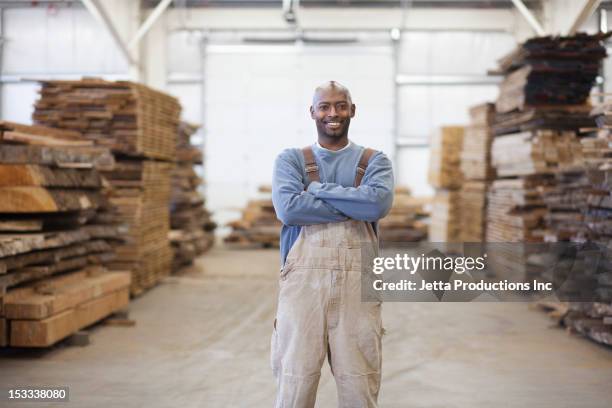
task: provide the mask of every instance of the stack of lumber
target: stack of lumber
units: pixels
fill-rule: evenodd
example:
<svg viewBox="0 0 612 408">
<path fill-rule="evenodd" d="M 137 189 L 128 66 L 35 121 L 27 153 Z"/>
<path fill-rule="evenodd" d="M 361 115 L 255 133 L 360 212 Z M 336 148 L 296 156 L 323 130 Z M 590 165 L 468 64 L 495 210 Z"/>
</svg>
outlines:
<svg viewBox="0 0 612 408">
<path fill-rule="evenodd" d="M 612 292 L 612 274 L 608 267 L 612 262 L 609 252 L 612 247 L 612 230 L 611 226 L 612 213 L 612 136 L 610 132 L 612 120 L 612 106 L 608 100 L 593 109 L 592 113 L 600 130 L 596 133 L 581 139 L 583 160 L 581 167 L 562 175 L 570 179 L 571 185 L 564 193 L 562 204 L 570 208 L 565 212 L 576 218 L 580 223 L 572 223 L 570 228 L 565 228 L 566 235 L 561 238 L 588 244 L 592 243 L 597 244 L 604 251 L 590 257 L 596 258 L 599 264 L 605 266 L 595 274 L 598 291 L 602 291 L 609 300 Z M 602 302 L 570 302 L 569 310 L 563 319 L 564 325 L 596 342 L 612 346 L 612 301 Z M 551 222 L 551 227 L 556 227 L 556 231 L 566 226 L 568 222 L 564 218 L 563 222 Z"/>
<path fill-rule="evenodd" d="M 578 34 L 570 37 L 537 37 L 528 40 L 511 53 L 500 60 L 500 69 L 506 76 L 500 87 L 500 94 L 496 104 L 497 111 L 501 113 L 511 112 L 517 110 L 521 111 L 530 106 L 547 105 L 584 105 L 599 72 L 601 62 L 606 56 L 606 49 L 602 42 L 608 35 L 596 35 Z"/>
<path fill-rule="evenodd" d="M 392 206 L 388 214 L 384 218 L 379 221 L 379 237 L 381 241 L 390 242 L 416 242 L 424 240 L 427 236 L 428 227 L 425 221 L 429 214 L 425 207 L 431 200 L 430 198 L 418 197 L 412 196 L 410 190 L 405 187 L 396 187 Z"/>
<path fill-rule="evenodd" d="M 463 180 L 461 169 L 461 159 L 464 136 L 464 127 L 456 126 L 443 126 L 435 133 L 431 139 L 430 163 L 428 176 L 429 182 L 437 190 L 433 201 L 428 235 L 431 242 L 459 242 L 461 238 L 460 227 L 461 222 L 459 193 Z"/>
<path fill-rule="evenodd" d="M 430 223 L 429 228 L 429 241 L 436 243 L 461 242 L 461 211 L 460 198 L 461 194 L 460 190 L 450 190 L 440 189 L 437 190 L 432 202 Z"/>
<path fill-rule="evenodd" d="M 177 142 L 177 162 L 175 167 L 172 171 L 172 177 L 171 181 L 172 189 L 170 208 L 170 219 L 171 229 L 169 236 L 173 251 L 173 258 L 172 269 L 174 273 L 184 266 L 192 264 L 195 258 L 210 248 L 214 242 L 214 231 L 216 224 L 210 219 L 210 214 L 204 207 L 204 197 L 197 191 L 204 181 L 195 173 L 194 166 L 203 164 L 203 155 L 200 149 L 191 144 L 191 137 L 199 127 L 182 122 L 179 127 Z"/>
<path fill-rule="evenodd" d="M 462 182 L 463 177 L 460 166 L 464 134 L 464 127 L 458 126 L 443 126 L 435 132 L 430 141 L 430 158 L 428 178 L 431 185 L 436 188 L 449 189 L 456 189 L 460 187 Z"/>
<path fill-rule="evenodd" d="M 48 346 L 127 305 L 127 289 L 130 277 L 129 272 L 107 273 L 105 265 L 112 261 L 115 255 L 113 247 L 121 242 L 120 228 L 103 215 L 112 212 L 99 170 L 111 170 L 114 165 L 113 157 L 106 148 L 94 147 L 92 142 L 81 138 L 77 132 L 65 131 L 38 126 L 28 126 L 7 122 L 0 122 L 0 259 L 0 346 L 33 347 Z"/>
<path fill-rule="evenodd" d="M 78 131 L 86 138 L 93 141 L 98 145 L 111 148 L 114 153 L 132 156 L 171 161 L 175 160 L 176 129 L 181 109 L 180 105 L 176 99 L 140 84 L 123 81 L 111 82 L 95 78 L 86 78 L 76 81 L 41 81 L 40 99 L 35 103 L 33 119 L 36 123 L 53 127 Z"/>
<path fill-rule="evenodd" d="M 487 202 L 486 198 L 489 184 L 489 182 L 480 180 L 466 180 L 461 188 L 460 199 L 460 212 L 461 216 L 460 225 L 460 242 L 484 242 L 486 223 L 486 208 Z"/>
<path fill-rule="evenodd" d="M 581 162 L 581 145 L 574 131 L 562 131 L 543 129 L 517 133 L 496 137 L 492 145 L 493 163 L 499 177 L 513 177 L 540 174 L 551 174 L 573 167 Z"/>
<path fill-rule="evenodd" d="M 130 272 L 111 272 L 99 267 L 90 267 L 78 271 L 65 274 L 21 287 L 8 292 L 4 301 L 4 315 L 10 326 L 8 342 L 12 347 L 48 347 L 86 327 L 91 325 L 115 312 L 125 308 L 129 302 Z"/>
<path fill-rule="evenodd" d="M 460 209 L 461 214 L 460 237 L 461 242 L 483 242 L 485 237 L 486 215 L 486 196 L 491 180 L 495 178 L 495 170 L 492 166 L 491 159 L 491 147 L 493 138 L 491 128 L 495 113 L 493 103 L 484 103 L 470 108 L 470 125 L 466 126 L 461 157 L 461 168 L 464 180 L 461 190 Z"/>
<path fill-rule="evenodd" d="M 234 245 L 246 247 L 256 246 L 271 247 L 278 247 L 282 223 L 277 219 L 271 197 L 271 187 L 267 186 L 261 186 L 258 191 L 264 194 L 266 198 L 250 200 L 242 211 L 242 215 L 241 219 L 227 223 L 232 229 L 230 234 L 224 238 L 224 242 Z"/>
<path fill-rule="evenodd" d="M 569 310 L 563 319 L 563 324 L 577 332 L 596 342 L 610 346 L 612 346 L 612 303 L 586 302 L 571 302 L 569 306 Z"/>
<path fill-rule="evenodd" d="M 117 259 L 109 265 L 113 270 L 132 270 L 132 294 L 137 295 L 157 284 L 162 278 L 169 275 L 172 258 L 172 252 L 168 236 L 170 228 L 168 207 L 170 200 L 170 179 L 173 163 L 149 160 L 130 160 L 125 158 L 118 161 L 114 171 L 104 173 L 114 190 L 111 201 L 116 207 L 118 212 L 116 220 L 128 226 L 125 243 L 116 249 Z"/>
<path fill-rule="evenodd" d="M 550 227 L 545 221 L 554 219 L 545 197 L 552 203 L 565 193 L 559 191 L 557 173 L 574 170 L 582 159 L 578 132 L 580 127 L 593 126 L 588 98 L 606 51 L 602 43 L 603 37 L 579 34 L 571 37 L 541 37 L 528 40 L 507 56 L 500 60 L 500 69 L 505 75 L 496 104 L 497 113 L 492 129 L 495 136 L 492 147 L 492 160 L 498 179 L 493 182 L 488 197 L 486 241 L 502 243 L 517 243 L 508 247 L 508 254 L 500 250 L 499 259 L 490 259 L 508 267 L 495 269 L 500 278 L 532 279 L 540 277 L 542 272 L 528 262 L 530 243 L 542 242 L 550 236 Z M 572 216 L 558 214 L 570 221 Z"/>
<path fill-rule="evenodd" d="M 117 250 L 117 258 L 110 267 L 132 271 L 131 294 L 136 295 L 153 286 L 171 271 L 172 253 L 168 239 L 169 225 L 170 179 L 176 156 L 176 140 L 181 108 L 177 100 L 171 96 L 131 82 L 110 82 L 99 79 L 86 78 L 79 81 L 43 81 L 39 99 L 36 103 L 33 118 L 38 123 L 79 132 L 87 139 L 99 146 L 109 147 L 115 155 L 117 162 L 115 170 L 106 174 L 113 190 L 111 201 L 118 209 L 117 220 L 126 223 L 128 227 L 127 237 L 128 241 Z"/>
<path fill-rule="evenodd" d="M 495 171 L 491 164 L 491 146 L 493 138 L 491 130 L 491 124 L 495 115 L 494 106 L 491 102 L 475 106 L 470 109 L 470 125 L 465 128 L 465 133 L 463 139 L 460 168 L 465 179 L 474 180 L 492 180 L 495 176 Z"/>
</svg>

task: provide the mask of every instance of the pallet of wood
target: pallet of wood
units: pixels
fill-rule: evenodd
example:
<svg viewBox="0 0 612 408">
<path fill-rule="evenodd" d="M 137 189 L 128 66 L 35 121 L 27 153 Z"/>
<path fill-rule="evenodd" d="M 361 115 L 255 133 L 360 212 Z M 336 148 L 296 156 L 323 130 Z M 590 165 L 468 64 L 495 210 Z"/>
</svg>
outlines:
<svg viewBox="0 0 612 408">
<path fill-rule="evenodd" d="M 603 41 L 609 36 L 600 34 L 596 35 L 578 34 L 567 37 L 538 37 L 527 40 L 514 51 L 500 60 L 500 68 L 506 77 L 500 86 L 500 93 L 496 105 L 497 111 L 502 113 L 525 109 L 530 106 L 547 105 L 580 105 L 586 102 L 599 71 L 601 62 L 607 55 Z"/>
<path fill-rule="evenodd" d="M 379 240 L 390 243 L 398 242 L 416 242 L 421 241 L 427 238 L 428 226 L 426 220 L 429 216 L 429 212 L 426 208 L 432 200 L 428 197 L 413 197 L 408 187 L 396 187 L 392 206 L 387 216 L 381 219 L 378 224 L 379 228 Z"/>
<path fill-rule="evenodd" d="M 242 211 L 242 217 L 227 224 L 232 230 L 229 235 L 224 238 L 224 242 L 233 246 L 244 247 L 262 247 L 267 248 L 279 246 L 280 233 L 282 226 L 281 222 L 277 219 L 271 196 L 271 187 L 267 186 L 260 186 L 259 191 L 265 198 L 249 200 L 246 206 Z"/>
<path fill-rule="evenodd" d="M 99 267 L 89 267 L 80 270 L 10 290 L 6 295 L 4 301 L 4 322 L 9 325 L 7 344 L 13 347 L 48 347 L 86 327 L 91 325 L 113 313 L 126 307 L 129 301 L 130 272 L 111 272 Z"/>
<path fill-rule="evenodd" d="M 437 243 L 449 243 L 461 241 L 461 217 L 460 194 L 460 190 L 451 190 L 439 189 L 434 196 L 431 207 L 431 215 L 428 236 L 430 242 Z"/>
<path fill-rule="evenodd" d="M 86 139 L 94 141 L 96 145 L 110 148 L 114 153 L 151 159 L 174 161 L 176 157 L 176 129 L 179 123 L 180 105 L 176 99 L 166 94 L 136 83 L 123 81 L 111 82 L 96 78 L 86 78 L 76 81 L 41 81 L 40 97 L 36 103 L 33 118 L 36 123 L 57 128 L 72 130 L 81 133 Z"/>
<path fill-rule="evenodd" d="M 171 229 L 168 236 L 172 246 L 173 254 L 172 271 L 176 272 L 185 266 L 192 264 L 195 258 L 209 249 L 214 244 L 214 230 L 217 226 L 211 219 L 211 215 L 205 207 L 205 200 L 203 196 L 198 190 L 204 182 L 197 174 L 194 167 L 203 164 L 203 154 L 200 148 L 194 146 L 191 142 L 192 135 L 198 130 L 198 126 L 187 123 L 182 121 L 178 131 L 177 146 L 177 162 L 175 167 L 172 171 L 171 182 L 170 218 Z"/>
<path fill-rule="evenodd" d="M 461 157 L 464 134 L 464 127 L 458 126 L 443 126 L 436 131 L 433 135 L 430 142 L 430 157 L 428 177 L 429 183 L 436 188 L 442 188 L 455 189 L 460 187 L 463 177 L 461 170 Z"/>
</svg>

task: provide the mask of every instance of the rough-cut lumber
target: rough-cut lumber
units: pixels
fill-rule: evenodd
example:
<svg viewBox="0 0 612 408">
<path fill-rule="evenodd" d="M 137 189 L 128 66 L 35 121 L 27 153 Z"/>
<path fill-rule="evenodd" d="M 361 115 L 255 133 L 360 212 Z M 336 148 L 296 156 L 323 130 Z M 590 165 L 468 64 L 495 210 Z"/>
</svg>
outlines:
<svg viewBox="0 0 612 408">
<path fill-rule="evenodd" d="M 29 234 L 0 234 L 0 258 L 11 256 L 36 250 L 55 248 L 72 244 L 78 242 L 82 242 L 87 240 L 91 237 L 84 231 L 78 229 L 67 231 L 53 231 Z"/>
<path fill-rule="evenodd" d="M 447 190 L 441 189 L 436 191 L 432 204 L 431 215 L 429 229 L 429 241 L 437 243 L 460 242 L 461 236 L 461 219 L 460 192 L 456 190 Z"/>
<path fill-rule="evenodd" d="M 500 60 L 500 67 L 506 76 L 500 87 L 500 91 L 496 106 L 498 112 L 509 112 L 515 110 L 522 110 L 529 106 L 548 105 L 578 105 L 586 102 L 599 70 L 601 62 L 607 55 L 603 40 L 610 35 L 596 35 L 579 34 L 568 37 L 540 37 L 529 39 L 516 50 Z"/>
<path fill-rule="evenodd" d="M 73 333 L 94 323 L 118 310 L 127 306 L 129 302 L 129 291 L 127 288 L 106 294 L 58 314 L 42 320 L 11 320 L 10 345 L 14 347 L 47 347 L 52 345 Z"/>
<path fill-rule="evenodd" d="M 378 225 L 379 229 L 379 239 L 388 243 L 399 242 L 415 242 L 423 240 L 427 237 L 428 227 L 424 220 L 430 214 L 424 208 L 432 199 L 428 197 L 416 197 L 412 196 L 410 190 L 405 187 L 396 187 L 392 207 L 387 215 L 379 221 Z"/>
<path fill-rule="evenodd" d="M 581 159 L 581 152 L 580 143 L 574 132 L 546 130 L 524 132 L 496 137 L 492 147 L 492 160 L 497 172 L 500 177 L 523 176 L 538 174 L 552 174 L 557 171 L 575 166 Z"/>
<path fill-rule="evenodd" d="M 242 212 L 242 218 L 238 220 L 227 223 L 233 230 L 224 240 L 227 243 L 235 245 L 248 247 L 253 245 L 267 247 L 275 247 L 279 245 L 280 232 L 282 223 L 277 219 L 271 197 L 263 199 L 250 200 Z M 262 186 L 259 191 L 268 195 L 271 189 L 266 186 Z"/>
<path fill-rule="evenodd" d="M 47 280 L 39 284 L 32 284 L 26 287 L 8 291 L 5 300 L 5 318 L 10 319 L 43 319 L 59 313 L 100 296 L 129 286 L 130 280 L 130 273 L 120 272 L 108 272 L 91 275 L 86 271 L 81 271 Z"/>
<path fill-rule="evenodd" d="M 170 207 L 170 223 L 171 229 L 168 236 L 172 246 L 173 254 L 172 270 L 176 272 L 183 267 L 192 263 L 196 257 L 210 248 L 214 242 L 213 232 L 217 225 L 211 219 L 210 213 L 206 210 L 204 197 L 197 191 L 204 181 L 195 173 L 194 166 L 202 164 L 203 156 L 201 149 L 191 144 L 191 137 L 199 127 L 182 121 L 178 129 L 177 146 L 177 162 L 175 167 L 172 171 Z"/>
<path fill-rule="evenodd" d="M 181 107 L 175 98 L 142 85 L 125 81 L 111 82 L 93 78 L 88 78 L 78 81 L 41 81 L 40 99 L 36 103 L 33 118 L 37 123 L 64 129 L 76 130 L 82 133 L 86 139 L 94 141 L 97 145 L 109 147 L 116 153 L 153 159 L 175 160 L 176 132 L 179 121 Z"/>
<path fill-rule="evenodd" d="M 0 187 L 32 186 L 47 187 L 82 188 L 90 188 L 97 189 L 101 187 L 101 179 L 98 173 L 92 170 L 66 169 L 54 169 L 49 167 L 37 165 L 24 165 L 0 164 Z"/>
<path fill-rule="evenodd" d="M 73 148 L 41 146 L 34 146 L 12 145 L 0 144 L 0 163 L 9 164 L 33 164 L 64 168 L 90 168 L 94 167 L 100 170 L 111 170 L 114 166 L 114 158 L 108 149 L 99 147 Z"/>
<path fill-rule="evenodd" d="M 52 190 L 40 187 L 19 187 L 0 187 L 0 213 L 32 213 L 87 210 L 87 209 L 96 208 L 101 200 L 99 193 L 85 190 L 67 189 L 54 189 Z"/>
<path fill-rule="evenodd" d="M 463 144 L 464 132 L 464 127 L 458 126 L 443 126 L 433 134 L 430 144 L 431 148 L 428 178 L 430 184 L 437 188 L 446 188 L 455 189 L 460 187 L 463 177 L 460 167 L 461 161 L 461 153 Z"/>
<path fill-rule="evenodd" d="M 485 238 L 486 218 L 486 197 L 489 184 L 487 181 L 481 181 L 469 180 L 464 182 L 460 195 L 461 199 L 460 208 L 461 217 L 460 228 L 460 241 L 465 242 L 484 242 Z"/>
</svg>

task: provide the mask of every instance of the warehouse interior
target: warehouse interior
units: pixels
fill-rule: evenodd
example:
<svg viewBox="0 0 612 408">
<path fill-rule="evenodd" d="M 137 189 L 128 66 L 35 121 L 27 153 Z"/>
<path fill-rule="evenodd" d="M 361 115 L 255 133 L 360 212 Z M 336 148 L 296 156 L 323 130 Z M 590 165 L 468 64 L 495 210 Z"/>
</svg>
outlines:
<svg viewBox="0 0 612 408">
<path fill-rule="evenodd" d="M 612 244 L 612 119 L 612 62 L 608 25 L 612 23 L 611 0 L 0 0 L 0 406 L 31 406 L 14 389 L 64 388 L 70 396 L 51 405 L 89 407 L 274 407 L 277 385 L 270 366 L 270 336 L 274 333 L 279 290 L 279 238 L 282 225 L 272 203 L 272 176 L 277 156 L 285 149 L 315 144 L 318 134 L 309 111 L 315 87 L 333 79 L 347 87 L 357 108 L 350 127 L 350 141 L 385 153 L 393 164 L 394 200 L 389 214 L 377 223 L 381 247 L 462 243 L 508 245 L 489 248 L 491 262 L 501 266 L 489 278 L 549 282 L 563 274 L 533 254 L 536 249 L 597 245 L 598 270 L 590 276 L 592 251 L 576 262 L 580 283 L 594 278 L 598 298 L 551 298 L 532 292 L 512 301 L 488 298 L 454 301 L 437 296 L 426 301 L 383 301 L 381 407 L 608 407 L 612 405 L 612 276 L 606 256 Z M 326 361 L 319 384 L 315 407 L 338 407 L 336 384 Z"/>
</svg>

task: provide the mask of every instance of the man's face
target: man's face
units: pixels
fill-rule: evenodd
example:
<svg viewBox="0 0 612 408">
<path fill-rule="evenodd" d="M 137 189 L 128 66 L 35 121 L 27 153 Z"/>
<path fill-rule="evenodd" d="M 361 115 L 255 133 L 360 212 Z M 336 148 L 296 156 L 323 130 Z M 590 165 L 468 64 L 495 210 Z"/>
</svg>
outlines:
<svg viewBox="0 0 612 408">
<path fill-rule="evenodd" d="M 313 105 L 310 109 L 311 116 L 315 121 L 319 135 L 324 135 L 331 138 L 339 138 L 347 136 L 351 118 L 355 115 L 355 105 L 351 101 L 346 93 L 341 90 L 333 88 L 330 88 L 318 91 L 313 100 Z"/>
</svg>

